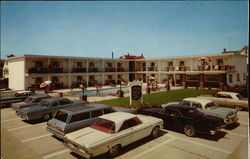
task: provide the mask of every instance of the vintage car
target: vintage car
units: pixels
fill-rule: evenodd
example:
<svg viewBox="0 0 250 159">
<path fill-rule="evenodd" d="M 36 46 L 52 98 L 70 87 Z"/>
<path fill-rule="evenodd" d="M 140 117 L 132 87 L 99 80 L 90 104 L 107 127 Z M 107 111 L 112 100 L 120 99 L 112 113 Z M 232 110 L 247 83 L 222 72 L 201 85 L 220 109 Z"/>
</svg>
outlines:
<svg viewBox="0 0 250 159">
<path fill-rule="evenodd" d="M 13 110 L 17 111 L 22 108 L 25 108 L 34 106 L 39 103 L 42 99 L 50 97 L 48 94 L 38 94 L 36 95 L 32 95 L 28 97 L 22 102 L 12 103 L 11 106 Z"/>
<path fill-rule="evenodd" d="M 11 105 L 12 103 L 24 101 L 28 96 L 32 95 L 32 92 L 30 91 L 20 91 L 16 92 L 12 95 L 11 96 L 1 97 L 0 100 L 0 108 L 2 107 L 6 107 Z"/>
<path fill-rule="evenodd" d="M 206 95 L 200 96 L 200 97 L 212 100 L 214 102 L 222 106 L 231 107 L 235 108 L 239 110 L 243 110 L 244 109 L 248 110 L 248 100 L 247 98 L 243 98 L 239 93 L 232 92 L 228 92 L 222 91 L 221 92 L 217 92 L 217 93 L 211 96 L 212 95 Z"/>
<path fill-rule="evenodd" d="M 66 98 L 62 97 L 58 98 L 46 98 L 41 100 L 36 106 L 21 109 L 15 113 L 19 116 L 24 120 L 29 120 L 42 119 L 47 120 L 51 118 L 53 114 L 54 113 L 58 110 L 66 107 L 70 107 L 75 106 L 87 104 L 87 102 L 85 101 L 74 102 Z"/>
<path fill-rule="evenodd" d="M 238 110 L 233 108 L 228 108 L 220 107 L 215 103 L 212 101 L 211 100 L 197 97 L 188 97 L 190 98 L 185 98 L 179 103 L 177 104 L 184 106 L 194 107 L 198 109 L 207 115 L 214 116 L 223 119 L 224 123 L 224 126 L 235 123 L 239 120 L 237 113 Z"/>
<path fill-rule="evenodd" d="M 129 109 L 116 107 L 112 107 L 107 105 L 101 104 L 85 104 L 87 105 L 82 105 L 74 107 L 70 107 L 64 108 L 59 110 L 55 113 L 53 118 L 47 122 L 47 130 L 54 135 L 62 139 L 64 135 L 71 132 L 91 125 L 97 117 L 106 114 L 113 112 L 119 111 L 122 112 L 128 112 L 133 113 L 133 111 Z"/>
<path fill-rule="evenodd" d="M 114 112 L 98 117 L 91 126 L 75 131 L 65 135 L 64 140 L 64 145 L 72 151 L 86 158 L 89 158 L 103 154 L 108 152 L 111 157 L 116 156 L 121 148 L 136 141 L 148 136 L 157 137 L 159 133 L 159 129 L 161 129 L 163 125 L 163 120 L 161 119 L 149 116 L 139 115 L 123 112 Z"/>
<path fill-rule="evenodd" d="M 165 128 L 170 128 L 179 129 L 183 130 L 186 135 L 191 137 L 196 135 L 196 133 L 202 133 L 214 135 L 217 131 L 219 131 L 223 122 L 220 118 L 215 117 L 206 115 L 197 109 L 193 107 L 190 107 L 178 105 L 169 105 L 163 108 L 149 108 L 141 111 L 140 114 L 148 115 L 159 118 L 163 119 Z"/>
</svg>

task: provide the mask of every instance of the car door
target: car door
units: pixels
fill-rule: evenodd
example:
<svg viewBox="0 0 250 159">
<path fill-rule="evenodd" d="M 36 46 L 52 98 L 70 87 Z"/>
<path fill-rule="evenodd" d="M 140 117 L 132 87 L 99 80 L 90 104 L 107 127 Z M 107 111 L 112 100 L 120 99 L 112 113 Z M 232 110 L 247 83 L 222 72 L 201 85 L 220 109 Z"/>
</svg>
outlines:
<svg viewBox="0 0 250 159">
<path fill-rule="evenodd" d="M 179 121 L 180 123 L 180 112 L 177 110 L 173 108 L 169 108 L 165 109 L 165 118 L 164 122 L 165 126 L 169 127 L 178 128 L 179 124 L 180 125 Z"/>
<path fill-rule="evenodd" d="M 133 142 L 134 141 L 132 137 L 132 129 L 129 125 L 127 120 L 125 121 L 124 121 L 117 134 L 117 138 L 119 139 L 119 143 L 123 144 L 121 145 L 123 146 L 127 145 Z"/>
<path fill-rule="evenodd" d="M 65 128 L 65 131 L 66 133 L 74 131 L 79 129 L 82 128 L 89 126 L 93 122 L 94 118 L 93 120 L 90 116 L 90 112 L 82 112 L 84 113 L 76 114 L 71 115 L 71 116 Z"/>
<path fill-rule="evenodd" d="M 181 128 L 182 126 L 182 120 L 183 116 L 181 112 L 177 109 L 172 109 L 172 114 L 169 115 L 172 117 L 172 123 L 174 128 Z"/>
<path fill-rule="evenodd" d="M 224 98 L 225 96 L 224 100 L 225 100 L 223 104 L 225 106 L 233 106 L 238 104 L 235 99 L 232 98 L 231 95 L 228 95 L 224 94 Z"/>
</svg>

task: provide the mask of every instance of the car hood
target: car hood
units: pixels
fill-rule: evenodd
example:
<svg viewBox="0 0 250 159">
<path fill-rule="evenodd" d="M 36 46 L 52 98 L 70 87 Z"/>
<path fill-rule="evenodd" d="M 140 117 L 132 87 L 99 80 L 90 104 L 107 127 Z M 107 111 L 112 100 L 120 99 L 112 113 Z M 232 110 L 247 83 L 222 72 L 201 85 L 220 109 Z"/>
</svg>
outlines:
<svg viewBox="0 0 250 159">
<path fill-rule="evenodd" d="M 89 148 L 95 145 L 101 144 L 99 143 L 101 142 L 105 142 L 105 140 L 106 140 L 114 134 L 111 134 L 94 129 L 90 127 L 86 127 L 88 128 L 84 128 L 77 131 L 75 131 L 66 135 L 65 134 L 65 139 L 66 138 L 74 142 L 87 148 Z"/>
<path fill-rule="evenodd" d="M 208 115 L 213 115 L 219 117 L 225 118 L 229 115 L 231 115 L 237 113 L 237 110 L 235 109 L 230 108 L 216 107 L 212 107 L 208 109 L 202 109 L 202 113 L 203 112 Z"/>
</svg>

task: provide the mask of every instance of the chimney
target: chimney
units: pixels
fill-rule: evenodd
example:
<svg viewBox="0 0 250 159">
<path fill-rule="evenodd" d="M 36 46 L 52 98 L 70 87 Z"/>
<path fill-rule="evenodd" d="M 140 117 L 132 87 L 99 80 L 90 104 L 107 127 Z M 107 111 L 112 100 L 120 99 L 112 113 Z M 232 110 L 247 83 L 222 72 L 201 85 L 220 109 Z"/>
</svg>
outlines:
<svg viewBox="0 0 250 159">
<path fill-rule="evenodd" d="M 114 57 L 114 53 L 112 51 L 112 60 Z"/>
<path fill-rule="evenodd" d="M 141 57 L 143 57 L 143 53 L 142 52 Z"/>
<path fill-rule="evenodd" d="M 222 52 L 226 52 L 226 48 L 222 49 L 225 51 Z"/>
</svg>

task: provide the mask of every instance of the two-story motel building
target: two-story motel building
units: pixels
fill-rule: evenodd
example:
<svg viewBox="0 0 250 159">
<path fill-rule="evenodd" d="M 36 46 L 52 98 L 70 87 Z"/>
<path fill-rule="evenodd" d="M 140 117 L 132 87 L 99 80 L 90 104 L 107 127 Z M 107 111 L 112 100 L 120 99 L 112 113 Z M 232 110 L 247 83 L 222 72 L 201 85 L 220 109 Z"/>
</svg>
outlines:
<svg viewBox="0 0 250 159">
<path fill-rule="evenodd" d="M 85 80 L 88 86 L 92 86 L 97 83 L 101 85 L 115 84 L 119 83 L 119 78 L 126 82 L 137 80 L 143 80 L 143 82 L 147 82 L 148 77 L 155 77 L 159 83 L 164 83 L 168 81 L 173 85 L 182 85 L 196 87 L 215 87 L 217 88 L 222 85 L 235 86 L 247 85 L 248 79 L 248 68 L 247 64 L 248 52 L 248 46 L 246 46 L 238 51 L 227 51 L 224 49 L 223 53 L 215 54 L 175 57 L 143 59 L 145 58 L 129 59 L 100 58 L 78 57 L 57 56 L 31 55 L 26 54 L 21 56 L 12 57 L 5 60 L 4 70 L 3 70 L 5 78 L 9 78 L 9 88 L 15 90 L 26 90 L 31 87 L 36 88 L 44 81 L 48 80 L 52 81 L 55 89 L 68 88 L 77 87 L 80 81 Z"/>
</svg>

